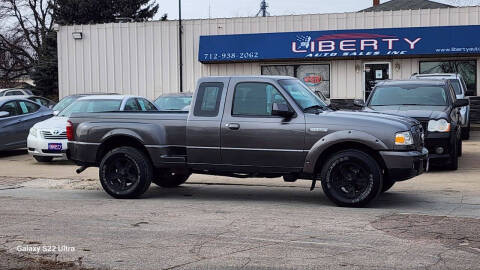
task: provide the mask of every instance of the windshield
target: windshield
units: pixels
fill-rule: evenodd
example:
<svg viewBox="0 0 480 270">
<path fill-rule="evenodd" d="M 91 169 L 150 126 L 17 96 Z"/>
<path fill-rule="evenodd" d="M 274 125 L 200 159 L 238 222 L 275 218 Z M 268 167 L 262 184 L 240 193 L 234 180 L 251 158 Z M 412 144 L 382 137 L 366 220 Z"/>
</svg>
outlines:
<svg viewBox="0 0 480 270">
<path fill-rule="evenodd" d="M 121 104 L 122 100 L 102 100 L 79 100 L 75 102 L 62 111 L 58 116 L 65 117 L 69 117 L 73 113 L 97 112 L 119 111 Z"/>
<path fill-rule="evenodd" d="M 369 106 L 378 106 L 401 105 L 416 105 L 439 106 L 447 106 L 447 96 L 445 90 L 441 87 L 435 86 L 404 85 L 406 86 L 385 86 L 377 87 L 370 98 Z"/>
<path fill-rule="evenodd" d="M 462 94 L 462 90 L 459 80 L 453 79 L 451 80 L 449 80 L 453 87 L 456 95 L 460 95 Z"/>
<path fill-rule="evenodd" d="M 80 97 L 71 96 L 70 97 L 66 97 L 64 98 L 52 108 L 55 111 L 61 112 L 63 110 L 71 104 Z"/>
<path fill-rule="evenodd" d="M 157 106 L 160 111 L 189 111 L 189 108 L 192 101 L 192 96 L 181 96 L 177 97 L 161 97 L 159 98 L 154 102 Z"/>
<path fill-rule="evenodd" d="M 300 107 L 304 110 L 308 108 L 315 107 L 327 107 L 327 105 L 315 94 L 304 84 L 301 81 L 293 79 L 289 79 L 285 80 L 279 80 L 280 85 L 284 88 Z"/>
</svg>

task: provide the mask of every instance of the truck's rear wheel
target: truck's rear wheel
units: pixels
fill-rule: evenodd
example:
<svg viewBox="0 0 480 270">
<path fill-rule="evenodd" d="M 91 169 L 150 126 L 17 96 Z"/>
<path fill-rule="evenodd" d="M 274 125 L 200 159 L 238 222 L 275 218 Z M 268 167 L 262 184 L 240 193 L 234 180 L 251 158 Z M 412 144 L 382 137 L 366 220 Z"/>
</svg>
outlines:
<svg viewBox="0 0 480 270">
<path fill-rule="evenodd" d="M 363 207 L 376 198 L 382 190 L 383 178 L 381 169 L 376 160 L 368 154 L 362 151 L 351 149 L 353 150 L 344 150 L 330 156 L 324 165 L 321 173 L 322 187 L 327 197 L 336 204 L 343 207 Z"/>
<path fill-rule="evenodd" d="M 101 185 L 106 192 L 114 198 L 123 199 L 135 198 L 144 194 L 150 185 L 153 173 L 152 165 L 148 157 L 142 152 L 132 147 L 119 147 L 107 153 L 100 164 L 99 172 Z"/>
<path fill-rule="evenodd" d="M 152 182 L 161 187 L 167 188 L 171 188 L 176 187 L 181 185 L 187 181 L 190 175 L 190 174 L 181 173 L 177 173 L 172 171 L 159 171 L 155 176 Z"/>
</svg>

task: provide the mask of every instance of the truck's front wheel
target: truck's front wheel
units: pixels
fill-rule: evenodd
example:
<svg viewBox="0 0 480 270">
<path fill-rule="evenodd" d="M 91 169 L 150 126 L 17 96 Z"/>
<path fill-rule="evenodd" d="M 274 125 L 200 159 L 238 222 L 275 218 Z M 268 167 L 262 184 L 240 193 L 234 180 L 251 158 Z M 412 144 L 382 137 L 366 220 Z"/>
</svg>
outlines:
<svg viewBox="0 0 480 270">
<path fill-rule="evenodd" d="M 362 151 L 351 149 L 353 150 L 344 150 L 336 153 L 330 156 L 324 165 L 321 172 L 322 187 L 327 197 L 336 204 L 343 207 L 363 207 L 376 198 L 382 190 L 383 178 L 382 172 L 380 167 L 376 160 L 368 154 Z"/>
<path fill-rule="evenodd" d="M 99 169 L 100 181 L 103 188 L 108 194 L 115 198 L 124 199 L 136 198 L 144 194 L 150 185 L 153 173 L 152 165 L 148 157 L 142 152 L 132 147 L 119 147 L 107 153 L 102 160 Z"/>
<path fill-rule="evenodd" d="M 186 182 L 190 175 L 190 174 L 171 172 L 173 171 L 159 171 L 155 177 L 152 181 L 152 182 L 161 187 L 167 188 L 171 188 L 179 186 Z"/>
</svg>

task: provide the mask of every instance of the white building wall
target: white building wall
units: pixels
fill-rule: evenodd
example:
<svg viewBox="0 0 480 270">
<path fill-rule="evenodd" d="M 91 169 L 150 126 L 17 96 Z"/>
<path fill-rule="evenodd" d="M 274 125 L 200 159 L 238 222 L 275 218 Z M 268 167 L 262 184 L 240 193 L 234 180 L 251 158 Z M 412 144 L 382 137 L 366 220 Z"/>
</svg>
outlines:
<svg viewBox="0 0 480 270">
<path fill-rule="evenodd" d="M 178 21 L 155 22 L 141 23 L 126 23 L 91 25 L 60 26 L 58 34 L 59 69 L 59 88 L 61 97 L 75 93 L 92 92 L 112 92 L 141 95 L 152 99 L 162 94 L 179 91 L 178 32 Z M 198 59 L 199 36 L 204 35 L 306 31 L 408 27 L 461 25 L 474 25 L 480 23 L 480 7 L 463 7 L 461 8 L 433 9 L 398 11 L 302 15 L 222 19 L 187 20 L 183 22 L 184 91 L 193 91 L 198 78 L 203 76 L 222 75 L 257 75 L 261 73 L 261 66 L 269 63 L 201 64 Z M 331 98 L 363 98 L 363 64 L 366 60 L 335 60 L 329 62 L 331 66 Z M 392 60 L 392 79 L 408 78 L 412 73 L 418 72 L 418 59 Z M 73 40 L 72 32 L 83 32 L 83 40 Z"/>
</svg>

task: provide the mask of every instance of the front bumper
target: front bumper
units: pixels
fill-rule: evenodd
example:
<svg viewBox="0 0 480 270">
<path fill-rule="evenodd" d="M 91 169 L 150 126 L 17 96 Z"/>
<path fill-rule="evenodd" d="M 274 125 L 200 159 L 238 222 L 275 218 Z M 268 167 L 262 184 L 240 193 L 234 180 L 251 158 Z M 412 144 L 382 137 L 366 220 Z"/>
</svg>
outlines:
<svg viewBox="0 0 480 270">
<path fill-rule="evenodd" d="M 419 175 L 428 170 L 429 164 L 428 155 L 428 151 L 425 147 L 421 152 L 419 151 L 398 152 L 396 151 L 381 151 L 380 154 L 382 157 L 386 166 L 388 175 L 391 181 L 402 181 L 407 180 Z"/>
<path fill-rule="evenodd" d="M 429 152 L 429 159 L 433 162 L 442 161 L 450 158 L 450 155 L 453 143 L 453 138 L 455 138 L 456 134 L 452 132 L 448 132 L 446 133 L 428 133 L 425 138 L 425 146 Z M 437 154 L 437 149 L 442 148 L 443 152 Z"/>
<path fill-rule="evenodd" d="M 51 157 L 66 158 L 67 144 L 67 140 L 62 139 L 50 140 L 45 139 L 40 137 L 36 137 L 29 135 L 27 139 L 27 146 L 29 154 L 34 155 L 32 156 Z M 62 143 L 62 151 L 54 151 L 48 150 L 48 143 Z"/>
</svg>

